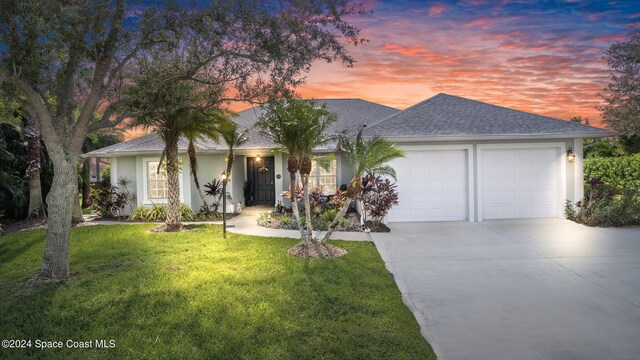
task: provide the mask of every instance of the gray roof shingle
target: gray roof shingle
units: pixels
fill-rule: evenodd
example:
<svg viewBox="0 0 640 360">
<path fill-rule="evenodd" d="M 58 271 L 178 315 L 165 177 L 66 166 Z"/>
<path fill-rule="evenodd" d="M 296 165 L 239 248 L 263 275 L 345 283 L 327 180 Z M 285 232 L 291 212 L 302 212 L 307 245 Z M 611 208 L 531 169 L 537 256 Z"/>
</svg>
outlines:
<svg viewBox="0 0 640 360">
<path fill-rule="evenodd" d="M 614 135 L 611 132 L 590 126 L 525 112 L 442 93 L 435 96 L 379 121 L 368 127 L 367 132 L 392 138 L 427 138 L 450 137 L 469 138 L 494 135 L 499 136 L 512 135 L 516 136 L 535 135 L 560 135 L 588 137 L 597 137 Z"/>
<path fill-rule="evenodd" d="M 399 112 L 400 110 L 360 99 L 319 99 L 318 103 L 324 103 L 330 111 L 336 112 L 339 116 L 338 120 L 331 130 L 337 132 L 345 129 L 350 133 L 355 131 L 364 124 L 370 124 Z M 164 148 L 164 144 L 157 134 L 151 134 L 113 145 L 87 153 L 85 157 L 105 157 L 138 153 L 160 153 Z M 267 149 L 276 147 L 271 141 L 263 136 L 256 129 L 251 129 L 248 141 L 237 149 Z M 233 120 L 243 128 L 251 128 L 258 120 L 260 116 L 264 111 L 262 107 L 255 107 L 240 112 Z M 226 148 L 225 144 L 221 145 L 210 139 L 199 140 L 195 145 L 197 149 L 212 151 Z M 184 139 L 180 139 L 179 146 L 179 151 L 183 152 L 187 150 L 188 142 Z M 328 147 L 335 147 L 335 144 L 329 144 Z"/>
</svg>

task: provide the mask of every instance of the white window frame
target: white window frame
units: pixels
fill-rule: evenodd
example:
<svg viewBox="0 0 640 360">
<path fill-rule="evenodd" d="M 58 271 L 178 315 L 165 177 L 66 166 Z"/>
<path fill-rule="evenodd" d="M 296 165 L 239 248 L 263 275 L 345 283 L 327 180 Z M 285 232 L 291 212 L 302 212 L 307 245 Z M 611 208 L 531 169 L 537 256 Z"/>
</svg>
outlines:
<svg viewBox="0 0 640 360">
<path fill-rule="evenodd" d="M 143 205 L 162 204 L 167 204 L 169 199 L 149 199 L 148 194 L 148 162 L 159 162 L 161 158 L 142 158 L 143 182 L 142 180 L 143 188 Z M 180 198 L 180 202 L 184 204 L 184 199 L 183 172 L 181 167 L 179 175 Z M 182 162 L 182 157 L 179 157 L 179 161 Z"/>
<path fill-rule="evenodd" d="M 336 155 L 334 160 L 332 160 L 336 162 L 336 171 L 334 175 L 323 175 L 325 176 L 320 175 L 320 167 L 316 161 L 315 166 L 316 174 L 312 176 L 311 173 L 309 177 L 310 181 L 309 185 L 313 188 L 314 187 L 320 187 L 320 178 L 323 177 L 335 176 L 336 180 L 336 184 L 339 188 L 340 184 L 340 157 Z M 329 189 L 330 192 L 336 189 Z M 323 189 L 326 191 L 328 189 Z"/>
</svg>

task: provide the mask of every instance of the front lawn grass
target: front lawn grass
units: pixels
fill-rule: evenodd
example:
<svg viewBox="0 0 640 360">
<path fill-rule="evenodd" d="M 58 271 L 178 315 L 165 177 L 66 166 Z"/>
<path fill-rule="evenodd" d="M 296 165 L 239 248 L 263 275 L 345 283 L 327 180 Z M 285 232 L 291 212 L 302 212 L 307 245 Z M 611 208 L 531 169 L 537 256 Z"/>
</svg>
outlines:
<svg viewBox="0 0 640 360">
<path fill-rule="evenodd" d="M 149 233 L 153 224 L 80 227 L 73 229 L 70 259 L 72 274 L 63 284 L 26 288 L 27 280 L 38 272 L 43 251 L 44 230 L 0 236 L 0 339 L 31 339 L 33 347 L 24 349 L 0 349 L 0 358 L 85 359 L 89 358 L 182 359 L 298 359 L 302 358 L 347 359 L 397 358 L 412 359 L 434 359 L 433 351 L 420 335 L 418 324 L 401 300 L 401 295 L 372 243 L 358 242 L 332 242 L 350 251 L 345 257 L 329 260 L 311 260 L 292 257 L 285 251 L 297 242 L 291 239 L 267 238 L 230 234 L 226 240 L 222 239 L 220 226 L 198 226 L 193 231 L 177 233 Z M 115 340 L 115 348 L 68 349 L 35 350 L 35 339 L 50 341 L 76 341 Z"/>
</svg>

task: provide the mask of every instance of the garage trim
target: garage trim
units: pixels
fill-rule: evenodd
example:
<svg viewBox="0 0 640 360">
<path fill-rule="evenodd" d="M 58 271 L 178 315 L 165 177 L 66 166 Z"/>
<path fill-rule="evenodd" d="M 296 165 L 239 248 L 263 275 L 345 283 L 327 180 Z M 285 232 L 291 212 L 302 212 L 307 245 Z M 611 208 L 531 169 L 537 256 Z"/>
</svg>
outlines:
<svg viewBox="0 0 640 360">
<path fill-rule="evenodd" d="M 473 144 L 453 144 L 451 145 L 406 145 L 398 146 L 401 150 L 409 152 L 410 151 L 447 150 L 466 150 L 467 158 L 467 217 L 469 222 L 475 222 L 475 206 L 474 202 L 475 196 L 474 175 L 475 173 L 473 148 Z"/>
<path fill-rule="evenodd" d="M 479 222 L 483 221 L 482 175 L 482 167 L 481 154 L 484 149 L 515 149 L 538 148 L 559 148 L 560 152 L 559 163 L 560 185 L 560 198 L 558 202 L 558 213 L 560 218 L 564 218 L 564 198 L 565 200 L 567 191 L 566 168 L 566 144 L 562 142 L 544 143 L 512 143 L 490 144 L 477 144 L 478 158 L 476 169 L 477 171 L 477 182 L 478 220 Z"/>
</svg>

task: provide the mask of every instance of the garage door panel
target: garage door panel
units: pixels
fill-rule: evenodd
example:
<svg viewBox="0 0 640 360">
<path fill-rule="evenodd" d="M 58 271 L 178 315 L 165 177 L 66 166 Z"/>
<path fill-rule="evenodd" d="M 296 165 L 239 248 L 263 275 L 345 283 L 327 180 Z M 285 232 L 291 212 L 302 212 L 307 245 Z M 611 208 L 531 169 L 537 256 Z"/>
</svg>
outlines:
<svg viewBox="0 0 640 360">
<path fill-rule="evenodd" d="M 535 217 L 558 217 L 560 190 L 560 172 L 559 168 L 560 154 L 560 149 L 556 147 L 545 147 L 543 148 L 497 149 L 482 149 L 480 153 L 480 160 L 481 170 L 479 176 L 482 184 L 480 189 L 482 202 L 481 206 L 484 219 L 530 218 Z"/>
<path fill-rule="evenodd" d="M 426 150 L 424 151 L 408 151 L 405 158 L 396 160 L 389 164 L 396 170 L 399 199 L 399 205 L 392 209 L 388 216 L 388 221 L 458 221 L 467 219 L 468 200 L 467 189 L 467 155 L 466 150 Z"/>
</svg>

